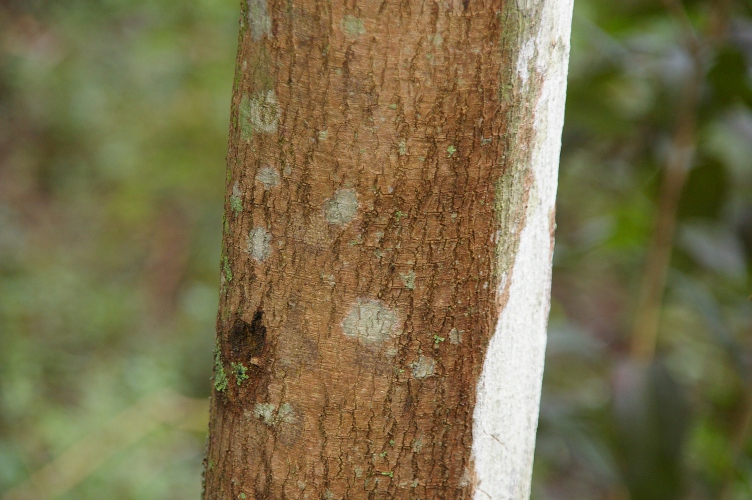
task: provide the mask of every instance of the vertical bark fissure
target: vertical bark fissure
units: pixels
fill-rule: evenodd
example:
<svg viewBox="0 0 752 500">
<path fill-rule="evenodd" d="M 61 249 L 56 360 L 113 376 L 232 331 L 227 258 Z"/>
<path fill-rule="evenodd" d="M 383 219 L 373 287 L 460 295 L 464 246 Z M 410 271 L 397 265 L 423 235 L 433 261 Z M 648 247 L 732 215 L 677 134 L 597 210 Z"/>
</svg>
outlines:
<svg viewBox="0 0 752 500">
<path fill-rule="evenodd" d="M 244 4 L 233 102 L 222 260 L 222 289 L 217 323 L 218 355 L 215 377 L 224 372 L 226 382 L 214 385 L 204 498 L 469 498 L 477 493 L 471 453 L 477 382 L 500 309 L 500 261 L 493 240 L 513 255 L 525 224 L 510 230 L 513 219 L 523 223 L 536 181 L 517 162 L 528 157 L 515 149 L 535 135 L 529 124 L 533 105 L 498 97 L 518 40 L 500 51 L 498 40 L 510 39 L 502 14 L 512 8 L 500 0 L 432 2 L 391 1 L 331 4 L 322 0 L 247 0 Z M 500 206 L 498 192 L 506 177 L 513 188 Z M 510 282 L 515 260 L 507 254 Z"/>
</svg>

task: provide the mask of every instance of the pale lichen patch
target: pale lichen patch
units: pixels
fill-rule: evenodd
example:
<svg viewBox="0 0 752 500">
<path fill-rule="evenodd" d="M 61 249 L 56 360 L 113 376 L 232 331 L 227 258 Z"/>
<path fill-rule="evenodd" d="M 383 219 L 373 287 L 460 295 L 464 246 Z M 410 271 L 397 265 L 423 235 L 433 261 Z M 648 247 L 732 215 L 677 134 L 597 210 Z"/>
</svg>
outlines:
<svg viewBox="0 0 752 500">
<path fill-rule="evenodd" d="M 269 14 L 266 0 L 247 0 L 248 10 L 248 21 L 250 28 L 252 37 L 254 41 L 259 41 L 264 35 L 271 36 L 272 32 L 272 23 Z"/>
<path fill-rule="evenodd" d="M 256 403 L 254 407 L 253 415 L 258 419 L 268 426 L 273 426 L 275 422 L 275 414 L 276 406 L 270 403 Z"/>
<path fill-rule="evenodd" d="M 517 74 L 522 82 L 523 86 L 527 83 L 529 76 L 529 68 L 530 62 L 535 54 L 536 47 L 535 43 L 535 39 L 531 38 L 525 42 L 521 48 L 519 57 L 517 61 Z"/>
<path fill-rule="evenodd" d="M 247 241 L 247 247 L 246 251 L 250 254 L 252 258 L 259 262 L 263 262 L 267 258 L 271 251 L 271 234 L 262 227 L 257 227 L 250 231 Z"/>
<path fill-rule="evenodd" d="M 412 270 L 405 274 L 401 274 L 401 277 L 404 283 L 406 289 L 413 290 L 415 286 L 415 280 L 416 276 L 414 271 Z"/>
<path fill-rule="evenodd" d="M 257 92 L 253 96 L 243 95 L 240 105 L 241 136 L 243 140 L 250 140 L 253 134 L 257 132 L 266 133 L 275 133 L 278 127 L 279 115 L 279 106 L 275 92 L 272 89 L 265 92 Z"/>
<path fill-rule="evenodd" d="M 420 453 L 424 445 L 423 441 L 422 436 L 420 436 L 412 441 L 412 449 L 413 453 Z"/>
<path fill-rule="evenodd" d="M 292 424 L 298 421 L 294 409 L 290 403 L 283 403 L 280 407 L 277 416 L 277 421 L 284 423 Z"/>
<path fill-rule="evenodd" d="M 280 176 L 276 169 L 272 166 L 266 165 L 260 169 L 256 176 L 256 180 L 263 184 L 265 189 L 270 189 L 278 185 L 280 181 Z"/>
<path fill-rule="evenodd" d="M 456 345 L 462 343 L 463 339 L 464 330 L 459 330 L 456 328 L 452 328 L 449 333 L 449 339 L 451 344 Z"/>
<path fill-rule="evenodd" d="M 461 488 L 465 488 L 469 486 L 471 482 L 469 472 L 467 468 L 465 468 L 461 477 L 460 478 L 458 485 Z"/>
<path fill-rule="evenodd" d="M 326 201 L 324 205 L 324 211 L 326 219 L 330 224 L 343 225 L 347 224 L 356 216 L 358 209 L 358 204 L 357 195 L 355 189 L 340 189 L 335 192 L 334 196 Z"/>
<path fill-rule="evenodd" d="M 232 191 L 230 198 L 230 202 L 231 208 L 236 216 L 242 211 L 242 194 L 238 182 L 236 181 L 233 186 Z"/>
<path fill-rule="evenodd" d="M 412 364 L 412 372 L 414 377 L 420 379 L 428 377 L 434 374 L 435 370 L 435 360 L 430 357 L 421 355 L 416 363 Z"/>
<path fill-rule="evenodd" d="M 340 26 L 344 34 L 351 38 L 356 38 L 366 33 L 366 31 L 362 20 L 354 16 L 347 14 L 349 15 L 345 15 L 340 24 Z"/>
<path fill-rule="evenodd" d="M 381 344 L 394 334 L 398 324 L 398 319 L 396 313 L 378 300 L 370 299 L 358 299 L 342 322 L 342 330 L 348 337 L 355 338 L 365 344 Z"/>
</svg>

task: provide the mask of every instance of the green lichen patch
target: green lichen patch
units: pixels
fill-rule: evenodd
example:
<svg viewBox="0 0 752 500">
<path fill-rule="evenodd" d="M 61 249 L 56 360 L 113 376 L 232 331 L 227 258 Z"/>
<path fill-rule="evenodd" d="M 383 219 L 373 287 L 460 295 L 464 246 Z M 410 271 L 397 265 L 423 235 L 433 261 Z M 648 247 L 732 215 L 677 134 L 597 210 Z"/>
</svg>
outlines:
<svg viewBox="0 0 752 500">
<path fill-rule="evenodd" d="M 273 90 L 268 90 L 253 94 L 253 96 L 243 95 L 240 105 L 240 116 L 241 138 L 246 141 L 251 139 L 254 133 L 265 133 L 269 134 L 277 131 L 278 126 L 280 109 L 276 95 Z"/>
<path fill-rule="evenodd" d="M 242 382 L 249 379 L 249 377 L 247 374 L 247 367 L 241 363 L 237 363 L 233 362 L 231 365 L 231 369 L 235 376 L 237 385 L 240 386 Z"/>
<path fill-rule="evenodd" d="M 396 333 L 398 318 L 395 312 L 379 300 L 369 299 L 358 299 L 342 322 L 342 330 L 348 337 L 355 338 L 365 344 L 375 345 L 380 344 Z"/>
<path fill-rule="evenodd" d="M 260 169 L 256 176 L 256 180 L 260 182 L 267 190 L 279 185 L 280 181 L 280 176 L 276 169 L 272 166 L 266 165 Z"/>
<path fill-rule="evenodd" d="M 231 267 L 229 263 L 229 259 L 225 255 L 222 259 L 222 269 L 224 278 L 226 282 L 231 282 L 233 278 L 233 275 Z"/>
<path fill-rule="evenodd" d="M 457 150 L 455 146 L 451 145 L 449 147 L 448 145 L 447 152 L 449 157 L 453 156 L 454 154 Z"/>
<path fill-rule="evenodd" d="M 266 0 L 248 0 L 247 3 L 248 8 L 247 13 L 248 23 L 250 27 L 251 35 L 254 41 L 258 41 L 266 34 L 269 38 L 272 34 L 272 23 L 269 14 Z"/>
<path fill-rule="evenodd" d="M 340 24 L 340 28 L 347 37 L 352 38 L 357 38 L 362 35 L 366 33 L 363 21 L 356 17 L 348 14 L 344 16 Z"/>
<path fill-rule="evenodd" d="M 416 363 L 412 364 L 412 373 L 415 378 L 422 379 L 430 376 L 434 374 L 435 370 L 435 360 L 430 357 L 421 355 Z"/>
<path fill-rule="evenodd" d="M 226 374 L 224 368 L 221 358 L 221 353 L 218 344 L 215 347 L 214 375 L 214 387 L 217 392 L 223 392 L 227 389 L 228 383 L 228 379 Z"/>
<path fill-rule="evenodd" d="M 339 225 L 345 225 L 354 219 L 357 214 L 359 204 L 358 203 L 357 195 L 355 189 L 341 189 L 336 191 L 333 197 L 327 200 L 324 204 L 324 214 L 326 219 L 330 224 Z"/>
<path fill-rule="evenodd" d="M 262 227 L 257 227 L 250 231 L 247 240 L 247 246 L 246 250 L 251 256 L 255 260 L 262 263 L 269 255 L 271 251 L 271 234 Z"/>
</svg>

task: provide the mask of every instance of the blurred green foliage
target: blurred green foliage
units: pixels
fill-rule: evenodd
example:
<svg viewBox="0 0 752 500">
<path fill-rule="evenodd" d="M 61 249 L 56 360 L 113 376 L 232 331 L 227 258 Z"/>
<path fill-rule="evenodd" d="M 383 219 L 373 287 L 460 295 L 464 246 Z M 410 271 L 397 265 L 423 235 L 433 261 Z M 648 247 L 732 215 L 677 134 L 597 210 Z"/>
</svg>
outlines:
<svg viewBox="0 0 752 500">
<path fill-rule="evenodd" d="M 752 410 L 752 304 L 749 300 L 752 237 L 752 4 L 739 1 L 649 1 L 599 2 L 595 0 L 576 0 L 557 214 L 558 229 L 554 262 L 553 299 L 533 488 L 534 499 L 752 499 L 752 443 L 748 431 Z M 640 360 L 630 350 L 640 290 L 646 278 L 645 263 L 662 200 L 666 166 L 677 152 L 674 134 L 688 118 L 696 120 L 696 131 L 689 145 L 693 153 L 676 212 L 676 231 L 660 314 L 655 357 Z M 699 67 L 698 102 L 687 110 L 683 99 Z"/>
<path fill-rule="evenodd" d="M 752 411 L 752 304 L 749 300 L 752 245 L 752 7 L 743 1 L 685 1 L 683 18 L 677 2 L 576 0 L 560 181 L 551 324 L 533 488 L 533 499 L 752 498 L 752 446 L 747 429 Z M 224 167 L 238 18 L 237 2 L 141 0 L 7 0 L 0 3 L 0 494 L 19 483 L 145 397 L 165 388 L 199 399 L 208 396 L 217 300 Z M 681 97 L 693 70 L 686 23 L 695 31 L 703 63 L 693 161 L 678 205 L 676 236 L 661 313 L 656 357 L 640 361 L 630 355 L 630 336 L 661 193 L 659 188 L 681 114 Z M 163 424 L 104 460 L 60 499 L 196 498 L 199 491 L 204 432 Z"/>
<path fill-rule="evenodd" d="M 0 3 L 0 495 L 143 397 L 164 386 L 193 397 L 208 397 L 216 310 L 227 131 L 238 27 L 238 3 L 213 0 L 189 2 L 121 0 L 18 1 Z M 60 499 L 198 498 L 205 433 L 163 427 L 119 452 Z"/>
</svg>

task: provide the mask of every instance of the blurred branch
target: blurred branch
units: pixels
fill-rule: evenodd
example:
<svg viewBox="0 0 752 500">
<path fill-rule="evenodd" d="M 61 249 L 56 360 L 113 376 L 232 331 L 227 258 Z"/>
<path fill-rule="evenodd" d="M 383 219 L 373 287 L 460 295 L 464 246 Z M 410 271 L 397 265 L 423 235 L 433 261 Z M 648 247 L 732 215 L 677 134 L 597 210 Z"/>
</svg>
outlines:
<svg viewBox="0 0 752 500">
<path fill-rule="evenodd" d="M 27 480 L 8 491 L 2 498 L 6 500 L 28 500 L 53 499 L 69 491 L 117 453 L 138 441 L 164 424 L 187 430 L 205 430 L 208 417 L 208 401 L 185 397 L 167 389 L 143 398 L 117 415 L 100 428 L 93 431 L 51 462 L 32 474 Z"/>
<path fill-rule="evenodd" d="M 671 149 L 661 185 L 657 220 L 648 252 L 647 261 L 639 298 L 632 336 L 631 355 L 636 358 L 649 359 L 654 355 L 660 312 L 673 245 L 678 205 L 694 153 L 696 128 L 696 110 L 704 73 L 695 65 L 693 74 L 686 86 L 678 114 L 678 126 L 672 141 Z"/>
<path fill-rule="evenodd" d="M 682 28 L 686 37 L 687 48 L 693 62 L 692 73 L 686 84 L 677 112 L 677 123 L 661 186 L 657 219 L 650 244 L 631 337 L 631 356 L 640 359 L 651 359 L 655 352 L 661 308 L 674 241 L 678 205 L 691 165 L 696 144 L 697 110 L 707 67 L 702 50 L 706 46 L 718 44 L 720 33 L 725 33 L 725 28 L 715 23 L 711 26 L 711 32 L 705 41 L 699 38 L 681 1 L 677 0 L 663 0 L 667 10 Z M 728 19 L 723 13 L 728 5 L 723 1 L 714 4 L 713 19 Z"/>
</svg>

